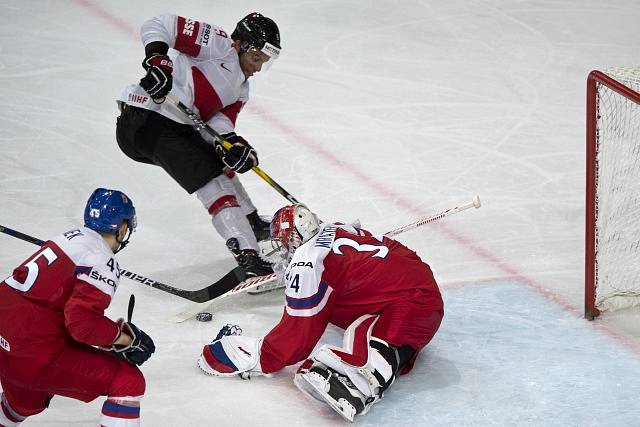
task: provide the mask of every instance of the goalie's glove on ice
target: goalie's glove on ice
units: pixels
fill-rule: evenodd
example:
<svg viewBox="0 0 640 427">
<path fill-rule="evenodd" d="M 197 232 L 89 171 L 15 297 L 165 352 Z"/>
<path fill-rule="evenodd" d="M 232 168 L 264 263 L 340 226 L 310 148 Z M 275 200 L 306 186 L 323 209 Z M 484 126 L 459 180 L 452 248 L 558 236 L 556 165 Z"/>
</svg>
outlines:
<svg viewBox="0 0 640 427">
<path fill-rule="evenodd" d="M 157 103 L 162 103 L 172 88 L 172 79 L 173 64 L 171 60 L 167 55 L 159 53 L 151 53 L 143 60 L 142 65 L 147 74 L 140 80 L 140 85 L 151 97 L 155 101 L 160 101 Z"/>
<path fill-rule="evenodd" d="M 233 145 L 228 151 L 220 144 L 216 144 L 216 152 L 226 166 L 238 173 L 244 173 L 248 171 L 253 167 L 258 165 L 259 163 L 257 154 L 254 148 L 242 137 L 237 135 L 233 132 L 221 136 Z"/>
<path fill-rule="evenodd" d="M 260 348 L 262 343 L 262 339 L 242 336 L 238 334 L 242 331 L 234 325 L 227 325 L 220 332 L 211 344 L 205 345 L 199 358 L 197 363 L 201 370 L 210 375 L 217 376 L 233 376 L 237 375 L 244 379 L 250 379 L 252 375 L 264 375 L 260 366 Z"/>
<path fill-rule="evenodd" d="M 155 351 L 155 345 L 151 337 L 137 327 L 133 323 L 127 322 L 123 322 L 121 318 L 119 322 L 120 326 L 120 333 L 114 342 L 118 339 L 123 332 L 131 337 L 132 339 L 131 343 L 127 346 L 117 346 L 113 345 L 107 350 L 113 353 L 118 357 L 121 357 L 131 364 L 140 366 L 151 357 L 151 356 Z"/>
</svg>

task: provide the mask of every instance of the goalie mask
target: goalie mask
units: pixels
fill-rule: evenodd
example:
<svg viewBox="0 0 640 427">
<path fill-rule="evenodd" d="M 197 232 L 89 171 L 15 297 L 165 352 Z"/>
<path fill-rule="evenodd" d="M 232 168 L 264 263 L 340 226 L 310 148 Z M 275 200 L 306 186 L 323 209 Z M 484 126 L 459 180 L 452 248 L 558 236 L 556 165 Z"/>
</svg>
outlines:
<svg viewBox="0 0 640 427">
<path fill-rule="evenodd" d="M 320 221 L 316 215 L 312 212 L 303 204 L 297 204 L 283 207 L 277 211 L 272 220 L 270 229 L 272 239 L 279 245 L 281 250 L 287 254 L 293 254 L 297 248 L 317 234 L 320 228 Z"/>
</svg>

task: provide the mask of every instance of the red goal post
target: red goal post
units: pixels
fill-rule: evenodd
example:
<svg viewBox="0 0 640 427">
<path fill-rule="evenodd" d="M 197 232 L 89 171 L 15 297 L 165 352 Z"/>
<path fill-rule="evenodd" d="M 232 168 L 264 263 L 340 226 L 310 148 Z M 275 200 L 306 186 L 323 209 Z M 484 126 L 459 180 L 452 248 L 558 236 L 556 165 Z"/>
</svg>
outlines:
<svg viewBox="0 0 640 427">
<path fill-rule="evenodd" d="M 586 147 L 586 214 L 585 269 L 585 318 L 592 319 L 604 311 L 616 310 L 640 304 L 640 67 L 636 68 L 612 68 L 604 72 L 592 71 L 587 78 Z"/>
</svg>

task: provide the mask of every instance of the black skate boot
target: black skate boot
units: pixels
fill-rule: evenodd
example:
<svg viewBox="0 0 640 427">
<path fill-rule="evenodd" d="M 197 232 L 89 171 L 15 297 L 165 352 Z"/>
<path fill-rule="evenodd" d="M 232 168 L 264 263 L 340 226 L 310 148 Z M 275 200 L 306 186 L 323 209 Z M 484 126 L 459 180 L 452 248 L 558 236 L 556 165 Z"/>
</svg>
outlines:
<svg viewBox="0 0 640 427">
<path fill-rule="evenodd" d="M 231 238 L 226 241 L 226 245 L 233 255 L 239 265 L 244 271 L 247 278 L 267 275 L 273 273 L 273 270 L 270 264 L 262 259 L 260 257 L 256 251 L 251 249 L 240 250 L 238 240 L 235 238 Z"/>
<path fill-rule="evenodd" d="M 259 216 L 256 210 L 246 216 L 251 226 L 255 236 L 258 242 L 271 239 L 270 232 L 270 223 Z"/>
</svg>

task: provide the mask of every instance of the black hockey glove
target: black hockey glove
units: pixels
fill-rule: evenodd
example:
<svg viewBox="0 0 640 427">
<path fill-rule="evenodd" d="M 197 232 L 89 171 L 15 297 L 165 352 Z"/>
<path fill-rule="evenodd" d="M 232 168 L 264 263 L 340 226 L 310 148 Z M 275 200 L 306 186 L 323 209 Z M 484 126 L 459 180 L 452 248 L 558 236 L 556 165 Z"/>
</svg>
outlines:
<svg viewBox="0 0 640 427">
<path fill-rule="evenodd" d="M 172 75 L 173 65 L 171 60 L 167 55 L 158 53 L 152 53 L 147 55 L 142 64 L 143 68 L 147 71 L 146 75 L 140 80 L 140 86 L 150 95 L 152 99 L 158 103 L 163 103 L 165 98 L 172 88 Z"/>
<path fill-rule="evenodd" d="M 115 355 L 123 358 L 132 364 L 140 366 L 151 357 L 151 354 L 155 352 L 155 345 L 152 339 L 143 331 L 130 322 L 125 322 L 121 324 L 121 332 L 124 332 L 132 338 L 131 344 L 122 348 L 115 348 L 111 350 Z"/>
<path fill-rule="evenodd" d="M 225 165 L 230 168 L 239 173 L 243 173 L 258 165 L 258 157 L 256 152 L 250 144 L 243 138 L 233 132 L 223 135 L 223 138 L 234 145 L 227 151 L 221 144 L 216 144 L 216 151 Z"/>
</svg>

